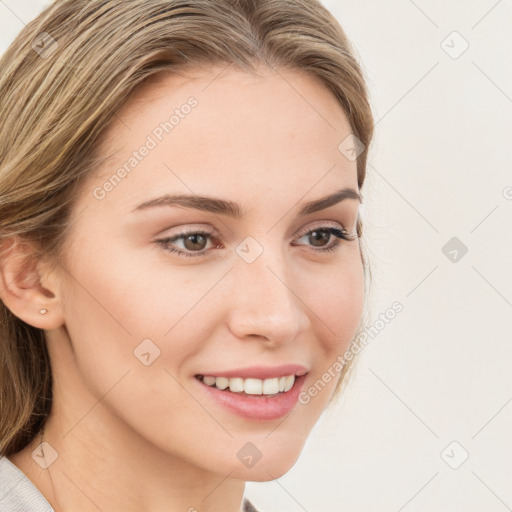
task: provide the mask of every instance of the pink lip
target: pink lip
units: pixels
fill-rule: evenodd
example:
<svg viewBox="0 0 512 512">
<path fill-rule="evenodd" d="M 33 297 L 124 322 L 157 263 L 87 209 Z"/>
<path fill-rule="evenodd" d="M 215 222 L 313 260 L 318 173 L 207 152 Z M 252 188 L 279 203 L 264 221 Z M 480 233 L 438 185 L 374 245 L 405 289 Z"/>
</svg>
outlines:
<svg viewBox="0 0 512 512">
<path fill-rule="evenodd" d="M 301 376 L 307 373 L 307 369 L 304 366 L 292 364 L 286 364 L 281 366 L 271 367 L 267 367 L 259 366 L 242 368 L 227 370 L 215 370 L 200 373 L 204 376 L 226 377 L 228 378 L 235 377 L 264 379 L 273 378 L 292 375 Z"/>
<path fill-rule="evenodd" d="M 258 395 L 248 395 L 242 392 L 240 393 L 222 390 L 207 385 L 198 379 L 194 379 L 209 398 L 241 417 L 253 420 L 276 420 L 290 413 L 297 403 L 302 386 L 306 378 L 305 373 L 299 377 L 296 377 L 293 387 L 287 392 L 277 394 L 272 396 Z M 240 376 L 240 373 L 235 374 Z"/>
</svg>

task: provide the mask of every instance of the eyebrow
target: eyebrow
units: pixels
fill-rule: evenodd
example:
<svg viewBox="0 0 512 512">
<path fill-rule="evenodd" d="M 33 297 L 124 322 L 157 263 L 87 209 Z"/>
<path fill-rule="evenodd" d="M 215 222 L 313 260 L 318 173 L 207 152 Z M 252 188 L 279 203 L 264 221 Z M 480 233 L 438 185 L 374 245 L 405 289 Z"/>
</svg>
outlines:
<svg viewBox="0 0 512 512">
<path fill-rule="evenodd" d="M 195 209 L 224 215 L 238 219 L 244 216 L 244 211 L 239 204 L 231 201 L 207 196 L 189 195 L 166 195 L 147 201 L 137 206 L 132 212 L 144 210 L 151 208 L 165 206 L 176 206 Z M 343 188 L 325 197 L 305 203 L 298 212 L 299 217 L 311 214 L 337 204 L 346 199 L 352 199 L 362 202 L 362 196 L 355 190 L 351 188 Z"/>
</svg>

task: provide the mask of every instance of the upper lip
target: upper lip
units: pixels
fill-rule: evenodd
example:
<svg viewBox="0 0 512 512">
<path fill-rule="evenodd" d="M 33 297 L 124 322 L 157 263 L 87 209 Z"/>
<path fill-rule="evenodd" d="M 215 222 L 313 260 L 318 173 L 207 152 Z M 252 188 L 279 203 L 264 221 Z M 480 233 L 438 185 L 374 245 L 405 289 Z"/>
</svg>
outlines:
<svg viewBox="0 0 512 512">
<path fill-rule="evenodd" d="M 306 374 L 308 370 L 304 366 L 295 364 L 286 364 L 284 365 L 270 367 L 260 366 L 248 367 L 226 370 L 219 370 L 203 372 L 199 374 L 205 376 L 226 377 L 255 378 L 263 380 L 266 379 L 292 375 L 300 376 Z"/>
</svg>

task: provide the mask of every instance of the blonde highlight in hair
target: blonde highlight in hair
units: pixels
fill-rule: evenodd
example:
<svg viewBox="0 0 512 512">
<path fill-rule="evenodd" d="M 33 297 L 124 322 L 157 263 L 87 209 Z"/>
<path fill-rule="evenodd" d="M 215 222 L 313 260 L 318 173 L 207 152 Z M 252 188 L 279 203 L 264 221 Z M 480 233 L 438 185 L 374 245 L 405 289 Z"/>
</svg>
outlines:
<svg viewBox="0 0 512 512">
<path fill-rule="evenodd" d="M 373 120 L 363 73 L 344 32 L 335 18 L 318 0 L 116 0 L 56 0 L 24 28 L 0 60 L 0 244 L 19 239 L 31 245 L 37 256 L 44 257 L 56 265 L 62 255 L 71 224 L 70 213 L 82 187 L 102 158 L 99 149 L 102 135 L 133 91 L 160 73 L 179 73 L 216 64 L 232 65 L 249 73 L 256 73 L 258 66 L 303 72 L 320 81 L 338 100 L 350 123 L 353 133 L 365 146 L 357 161 L 357 179 L 360 190 L 365 180 L 367 155 L 373 133 Z M 25 324 L 0 301 L 0 455 L 9 455 L 23 449 L 37 434 L 52 409 L 52 374 L 44 331 Z M 55 41 L 53 51 L 43 56 L 32 44 L 44 32 Z M 343 366 L 334 396 L 339 393 L 351 364 Z M 370 268 L 361 249 L 366 279 Z M 357 227 L 358 235 L 362 236 L 362 224 L 359 218 Z"/>
</svg>

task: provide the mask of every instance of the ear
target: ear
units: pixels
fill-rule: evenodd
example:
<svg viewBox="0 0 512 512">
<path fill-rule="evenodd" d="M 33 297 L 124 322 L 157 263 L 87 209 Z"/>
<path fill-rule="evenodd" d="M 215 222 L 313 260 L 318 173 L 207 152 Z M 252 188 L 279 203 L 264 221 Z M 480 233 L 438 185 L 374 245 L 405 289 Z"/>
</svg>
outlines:
<svg viewBox="0 0 512 512">
<path fill-rule="evenodd" d="M 56 275 L 47 271 L 45 266 L 29 243 L 17 237 L 2 240 L 0 244 L 0 299 L 13 314 L 31 326 L 42 329 L 54 329 L 64 324 L 64 320 L 59 283 Z M 47 309 L 45 314 L 40 313 Z"/>
</svg>

